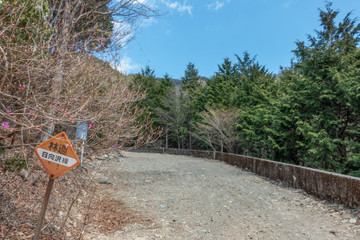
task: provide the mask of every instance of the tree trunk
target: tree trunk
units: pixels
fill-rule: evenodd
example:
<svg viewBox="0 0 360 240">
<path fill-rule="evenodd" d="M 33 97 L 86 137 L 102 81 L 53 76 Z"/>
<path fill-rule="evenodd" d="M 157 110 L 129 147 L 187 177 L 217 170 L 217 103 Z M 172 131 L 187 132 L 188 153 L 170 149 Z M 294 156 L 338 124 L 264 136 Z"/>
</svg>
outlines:
<svg viewBox="0 0 360 240">
<path fill-rule="evenodd" d="M 192 150 L 192 127 L 190 124 L 190 128 L 189 141 L 189 149 Z"/>
<path fill-rule="evenodd" d="M 165 148 L 168 149 L 168 128 L 166 125 L 166 139 Z"/>
<path fill-rule="evenodd" d="M 72 22 L 71 15 L 71 2 L 72 1 L 68 0 L 65 5 L 64 16 L 62 16 L 63 24 L 60 28 L 60 33 L 59 31 L 58 37 L 55 42 L 58 46 L 55 52 L 56 57 L 58 58 L 58 62 L 54 78 L 52 80 L 52 99 L 59 99 L 60 94 L 61 90 L 61 85 L 63 80 L 64 72 L 64 57 L 67 50 L 67 46 L 69 39 L 69 30 L 71 26 L 71 20 Z M 46 141 L 48 139 L 53 135 L 55 128 L 55 123 L 53 120 L 48 126 L 42 138 L 42 141 Z M 56 112 L 56 108 L 54 103 L 50 104 L 49 115 L 54 116 Z M 82 2 L 82 0 L 79 1 Z"/>
</svg>

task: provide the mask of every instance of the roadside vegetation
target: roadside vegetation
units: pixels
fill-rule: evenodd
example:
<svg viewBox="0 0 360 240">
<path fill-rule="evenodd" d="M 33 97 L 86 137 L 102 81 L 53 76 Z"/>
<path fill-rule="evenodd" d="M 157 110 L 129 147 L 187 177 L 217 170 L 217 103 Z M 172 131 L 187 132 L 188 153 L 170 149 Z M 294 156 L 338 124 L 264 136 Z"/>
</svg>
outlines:
<svg viewBox="0 0 360 240">
<path fill-rule="evenodd" d="M 155 16 L 156 12 L 140 1 L 132 0 L 73 0 L 69 1 L 55 0 L 1 0 L 0 5 L 0 187 L 0 235 L 6 239 L 28 239 L 32 237 L 40 209 L 38 205 L 42 200 L 47 177 L 34 153 L 35 146 L 62 131 L 66 132 L 78 152 L 80 142 L 74 137 L 78 123 L 84 123 L 88 126 L 86 145 L 87 156 L 113 149 L 121 150 L 140 146 L 155 140 L 162 134 L 162 129 L 154 128 L 152 121 L 138 103 L 146 96 L 130 88 L 128 77 L 114 70 L 120 56 L 119 52 L 131 38 L 134 30 L 144 18 Z M 52 219 L 45 227 L 44 239 L 64 239 L 64 231 L 70 231 L 66 221 L 74 204 L 93 186 L 92 176 L 85 174 L 84 169 L 77 169 L 66 175 L 72 177 L 65 181 L 57 181 L 54 188 L 53 209 L 49 213 Z"/>
<path fill-rule="evenodd" d="M 144 95 L 130 89 L 127 77 L 112 68 L 118 59 L 115 55 L 129 39 L 133 30 L 141 19 L 156 14 L 152 10 L 137 1 L 125 0 L 110 2 L 106 0 L 96 1 L 79 0 L 75 1 L 55 1 L 26 0 L 22 1 L 0 1 L 0 51 L 1 57 L 0 66 L 0 147 L 4 153 L 9 148 L 20 147 L 24 151 L 60 132 L 65 130 L 73 139 L 78 122 L 86 122 L 88 129 L 87 147 L 90 152 L 112 148 L 132 147 L 144 144 L 159 136 L 162 132 L 152 128 L 151 122 L 138 105 Z"/>
<path fill-rule="evenodd" d="M 349 13 L 342 19 L 338 19 L 339 11 L 333 9 L 330 2 L 320 13 L 320 26 L 314 35 L 308 35 L 306 41 L 297 41 L 290 67 L 282 68 L 279 74 L 272 74 L 248 52 L 236 56 L 235 62 L 226 57 L 211 78 L 201 77 L 194 63 L 187 64 L 182 80 L 177 80 L 168 75 L 160 78 L 155 76 L 155 70 L 147 67 L 137 74 L 127 76 L 117 71 L 116 66 L 121 57 L 121 50 L 133 37 L 132 33 L 143 19 L 156 16 L 157 12 L 147 6 L 144 1 L 130 0 L 1 0 L 0 6 L 0 233 L 4 238 L 17 239 L 31 239 L 42 200 L 47 177 L 33 150 L 35 146 L 64 130 L 77 148 L 80 142 L 75 135 L 78 124 L 83 122 L 88 126 L 86 149 L 88 155 L 100 154 L 112 150 L 122 150 L 152 144 L 159 147 L 210 150 L 241 154 L 281 161 L 360 177 L 360 25 L 358 19 Z M 79 203 L 83 210 L 83 215 L 88 216 L 94 199 L 96 187 L 93 178 L 85 168 L 78 168 L 66 174 L 70 179 L 60 177 L 54 188 L 53 208 L 50 212 L 51 221 L 46 223 L 44 229 L 45 239 L 59 239 L 76 230 L 81 237 L 86 228 L 88 219 L 83 220 L 81 228 L 67 222 L 73 207 Z M 87 202 L 78 201 L 87 195 Z"/>
<path fill-rule="evenodd" d="M 229 58 L 225 58 L 211 78 L 205 79 L 199 75 L 194 63 L 188 64 L 180 85 L 173 85 L 168 76 L 156 78 L 153 70 L 148 67 L 142 72 L 134 76 L 135 81 L 144 83 L 141 91 L 148 93 L 143 103 L 151 112 L 151 116 L 154 122 L 168 131 L 157 146 L 192 149 L 208 149 L 248 155 L 301 165 L 360 177 L 360 63 L 359 41 L 360 37 L 360 26 L 357 18 L 348 13 L 342 20 L 338 17 L 339 11 L 333 9 L 330 2 L 319 12 L 320 26 L 314 35 L 308 35 L 306 41 L 297 41 L 290 67 L 281 69 L 280 73 L 276 75 L 270 72 L 247 52 L 236 56 L 236 61 L 232 62 Z"/>
</svg>

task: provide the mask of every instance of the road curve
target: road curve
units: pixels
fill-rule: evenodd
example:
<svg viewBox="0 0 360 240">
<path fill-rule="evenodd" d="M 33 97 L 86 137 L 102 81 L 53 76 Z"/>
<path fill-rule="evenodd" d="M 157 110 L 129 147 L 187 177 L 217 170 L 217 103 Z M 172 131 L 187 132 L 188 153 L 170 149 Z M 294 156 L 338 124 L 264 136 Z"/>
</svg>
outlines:
<svg viewBox="0 0 360 240">
<path fill-rule="evenodd" d="M 219 161 L 181 156 L 127 152 L 125 158 L 118 159 L 107 163 L 98 177 L 107 176 L 113 184 L 105 186 L 103 190 L 114 198 L 124 201 L 127 206 L 148 218 L 152 219 L 152 224 L 132 224 L 119 231 L 106 235 L 86 234 L 85 239 L 198 239 L 262 239 L 287 240 L 291 239 L 328 240 L 334 239 L 349 240 L 360 239 L 360 230 L 359 219 L 349 210 L 344 209 L 334 204 L 329 204 L 315 199 L 299 190 L 286 188 L 235 167 Z"/>
</svg>

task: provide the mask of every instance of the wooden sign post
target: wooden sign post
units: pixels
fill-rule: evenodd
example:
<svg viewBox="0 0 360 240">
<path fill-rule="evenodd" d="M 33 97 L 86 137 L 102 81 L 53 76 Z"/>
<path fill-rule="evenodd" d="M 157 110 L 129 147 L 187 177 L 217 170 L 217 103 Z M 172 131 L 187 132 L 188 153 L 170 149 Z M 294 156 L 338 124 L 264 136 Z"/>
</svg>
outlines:
<svg viewBox="0 0 360 240">
<path fill-rule="evenodd" d="M 49 176 L 49 181 L 46 190 L 43 204 L 39 218 L 38 224 L 36 228 L 35 234 L 33 239 L 38 240 L 40 235 L 42 225 L 44 220 L 47 207 L 49 199 L 55 178 L 61 175 L 80 164 L 80 161 L 75 152 L 68 138 L 64 132 L 59 134 L 35 147 L 35 153 L 36 153 Z"/>
</svg>

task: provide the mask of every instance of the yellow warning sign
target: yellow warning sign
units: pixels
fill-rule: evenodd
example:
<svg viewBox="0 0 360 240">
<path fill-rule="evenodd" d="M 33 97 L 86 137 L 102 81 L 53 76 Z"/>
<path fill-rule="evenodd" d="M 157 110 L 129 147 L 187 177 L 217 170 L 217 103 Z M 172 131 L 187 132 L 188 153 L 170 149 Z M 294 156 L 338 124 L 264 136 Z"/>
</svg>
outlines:
<svg viewBox="0 0 360 240">
<path fill-rule="evenodd" d="M 35 147 L 35 152 L 51 179 L 53 179 L 61 175 L 80 164 L 80 161 L 75 152 L 65 132 L 63 132 L 46 141 Z"/>
</svg>

